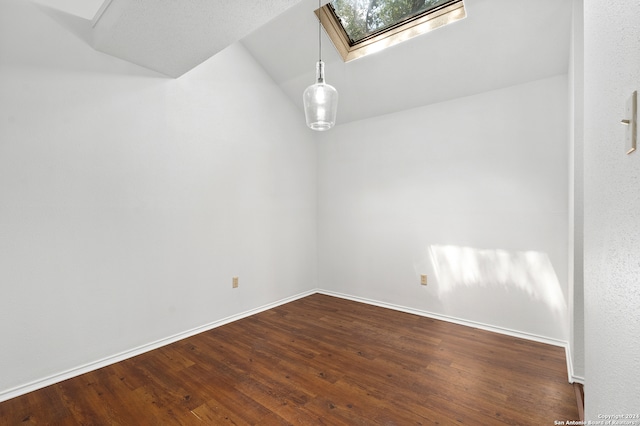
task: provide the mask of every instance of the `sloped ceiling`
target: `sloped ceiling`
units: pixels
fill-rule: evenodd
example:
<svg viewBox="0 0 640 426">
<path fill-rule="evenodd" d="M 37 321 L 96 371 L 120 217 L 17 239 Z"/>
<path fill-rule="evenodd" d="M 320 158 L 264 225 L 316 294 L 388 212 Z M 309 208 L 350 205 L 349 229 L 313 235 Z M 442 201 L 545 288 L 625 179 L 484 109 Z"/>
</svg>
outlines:
<svg viewBox="0 0 640 426">
<path fill-rule="evenodd" d="M 345 64 L 324 33 L 322 39 L 327 82 L 335 86 L 339 93 L 338 124 L 408 109 L 566 73 L 568 66 L 571 26 L 571 0 L 465 0 L 466 18 L 383 51 Z M 242 43 L 302 113 L 302 92 L 313 82 L 317 57 L 317 20 L 313 12 L 319 6 L 316 0 L 106 0 L 94 20 L 93 40 L 97 49 L 173 77 L 178 77 L 238 40 Z M 33 0 L 72 13 L 87 14 L 103 0 Z"/>
<path fill-rule="evenodd" d="M 326 63 L 326 80 L 339 91 L 338 124 L 452 99 L 566 73 L 568 68 L 571 21 L 571 0 L 465 0 L 467 18 L 372 55 L 345 64 L 327 37 L 323 32 L 323 59 Z M 307 86 L 313 83 L 317 58 L 317 21 L 313 13 L 318 2 L 305 0 L 241 40 L 244 45 L 298 107 L 302 110 L 302 93 Z M 460 117 L 462 126 L 465 118 Z"/>
<path fill-rule="evenodd" d="M 105 0 L 32 0 L 33 2 L 70 15 L 85 19 L 89 21 L 93 19 L 96 14 Z"/>
<path fill-rule="evenodd" d="M 103 12 L 94 19 L 93 42 L 96 49 L 173 77 L 178 77 L 256 29 L 301 0 L 141 0 L 108 0 L 103 7 Z"/>
</svg>

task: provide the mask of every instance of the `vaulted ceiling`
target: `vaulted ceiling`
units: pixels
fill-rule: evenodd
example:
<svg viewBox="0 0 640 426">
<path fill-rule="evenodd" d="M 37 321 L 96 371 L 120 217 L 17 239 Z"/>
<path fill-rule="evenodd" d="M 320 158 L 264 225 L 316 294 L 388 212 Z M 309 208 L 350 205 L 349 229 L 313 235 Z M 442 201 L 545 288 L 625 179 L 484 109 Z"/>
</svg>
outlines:
<svg viewBox="0 0 640 426">
<path fill-rule="evenodd" d="M 345 64 L 326 36 L 323 41 L 323 59 L 326 63 L 326 80 L 339 91 L 338 123 L 366 118 L 518 84 L 567 72 L 569 59 L 571 12 L 571 2 L 563 0 L 465 0 L 466 18 L 383 51 Z M 317 6 L 316 2 L 303 0 L 241 41 L 288 96 L 302 108 L 301 95 L 305 88 L 314 82 L 314 66 L 317 56 L 317 23 L 313 11 Z"/>
<path fill-rule="evenodd" d="M 370 56 L 345 64 L 323 33 L 323 58 L 326 63 L 326 80 L 338 89 L 340 97 L 338 124 L 510 86 L 567 72 L 570 44 L 571 0 L 465 0 L 467 18 Z M 317 56 L 317 20 L 313 12 L 317 7 L 317 0 L 136 0 L 34 0 L 54 8 L 86 18 L 93 12 L 94 48 L 174 77 L 180 76 L 231 44 L 240 41 L 291 100 L 302 110 L 301 94 L 308 85 L 313 83 Z"/>
</svg>

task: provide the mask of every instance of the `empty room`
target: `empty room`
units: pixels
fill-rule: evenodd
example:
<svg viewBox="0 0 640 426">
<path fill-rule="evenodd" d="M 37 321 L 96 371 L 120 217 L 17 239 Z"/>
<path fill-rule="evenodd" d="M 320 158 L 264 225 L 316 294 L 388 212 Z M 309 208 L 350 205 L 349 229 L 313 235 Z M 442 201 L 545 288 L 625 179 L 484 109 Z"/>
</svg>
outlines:
<svg viewBox="0 0 640 426">
<path fill-rule="evenodd" d="M 33 424 L 264 424 L 354 425 L 507 424 L 529 425 L 608 424 L 640 425 L 640 151 L 636 150 L 640 67 L 640 5 L 637 1 L 555 0 L 206 0 L 0 0 L 0 425 Z"/>
</svg>

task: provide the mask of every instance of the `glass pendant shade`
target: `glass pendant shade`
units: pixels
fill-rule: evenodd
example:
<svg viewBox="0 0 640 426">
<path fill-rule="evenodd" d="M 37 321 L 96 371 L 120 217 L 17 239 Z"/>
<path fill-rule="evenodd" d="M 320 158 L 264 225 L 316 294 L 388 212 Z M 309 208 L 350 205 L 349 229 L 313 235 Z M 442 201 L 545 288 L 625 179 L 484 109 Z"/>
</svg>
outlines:
<svg viewBox="0 0 640 426">
<path fill-rule="evenodd" d="M 338 100 L 338 94 L 336 88 L 324 82 L 324 62 L 318 60 L 316 68 L 316 83 L 308 87 L 303 94 L 303 102 L 307 126 L 312 129 L 318 131 L 323 131 L 331 129 L 335 124 L 336 120 Z"/>
</svg>

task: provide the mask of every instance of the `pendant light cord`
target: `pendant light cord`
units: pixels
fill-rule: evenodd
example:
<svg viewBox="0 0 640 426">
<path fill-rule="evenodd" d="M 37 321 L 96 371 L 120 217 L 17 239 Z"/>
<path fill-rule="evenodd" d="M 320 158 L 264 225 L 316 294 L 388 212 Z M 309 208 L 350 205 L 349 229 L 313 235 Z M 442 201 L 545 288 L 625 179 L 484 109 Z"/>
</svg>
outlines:
<svg viewBox="0 0 640 426">
<path fill-rule="evenodd" d="M 321 0 L 318 0 L 318 21 L 319 21 L 318 25 L 318 29 L 319 49 L 319 62 L 322 61 L 321 57 L 322 53 L 321 34 Z"/>
</svg>

